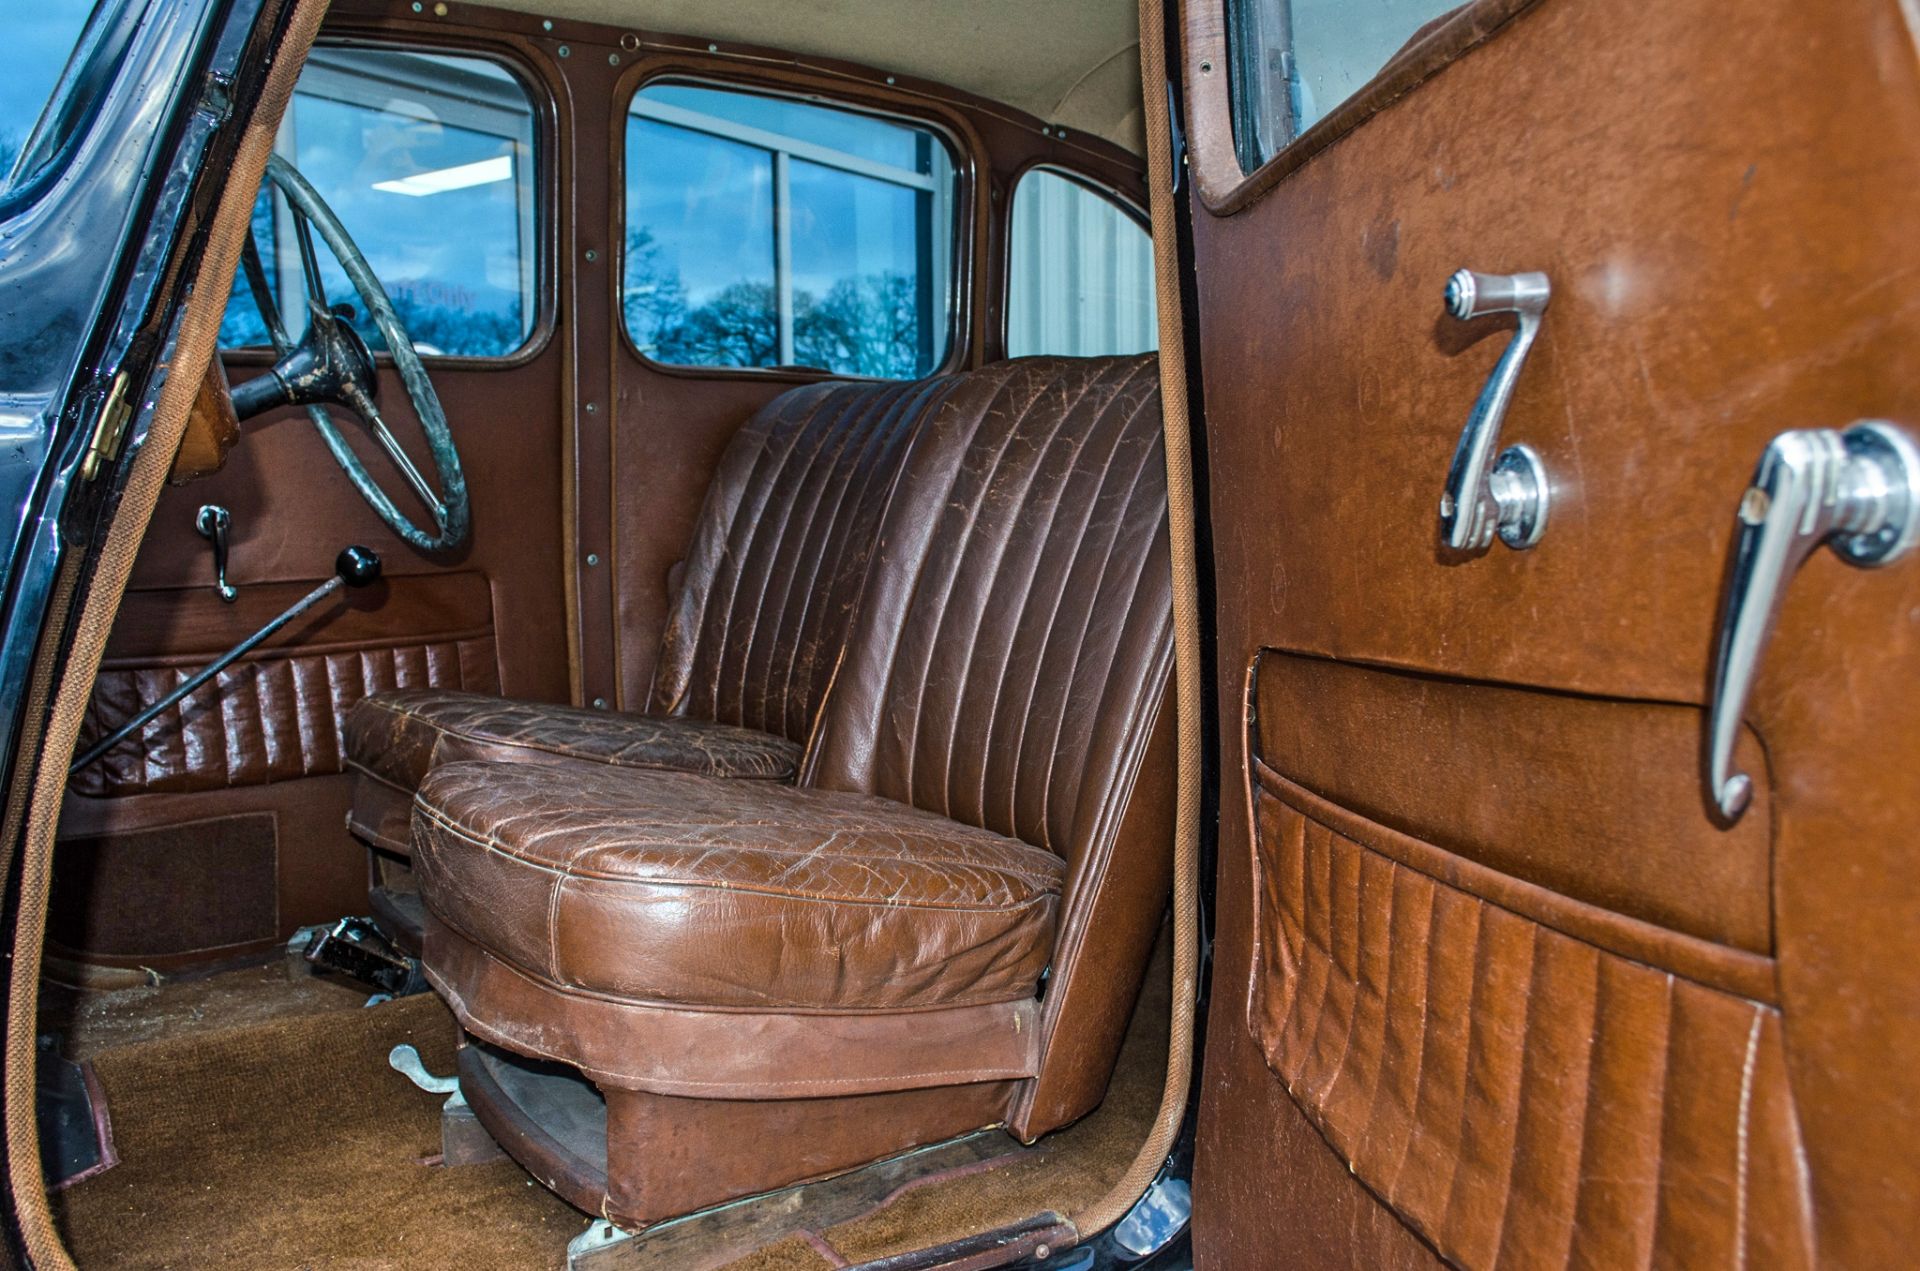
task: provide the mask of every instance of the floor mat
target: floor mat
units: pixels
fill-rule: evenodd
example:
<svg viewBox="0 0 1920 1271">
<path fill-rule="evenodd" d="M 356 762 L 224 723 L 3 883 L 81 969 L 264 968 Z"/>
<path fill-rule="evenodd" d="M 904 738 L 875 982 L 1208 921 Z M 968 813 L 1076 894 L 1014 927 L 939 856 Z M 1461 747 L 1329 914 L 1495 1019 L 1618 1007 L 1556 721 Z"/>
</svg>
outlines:
<svg viewBox="0 0 1920 1271">
<path fill-rule="evenodd" d="M 567 1241 L 586 1225 L 581 1217 L 509 1162 L 450 1169 L 426 1162 L 439 1154 L 439 1099 L 414 1088 L 386 1065 L 387 1050 L 402 1040 L 414 1043 L 433 1072 L 452 1070 L 452 1017 L 433 995 L 422 995 L 363 1009 L 309 1015 L 116 1047 L 93 1056 L 107 1098 L 121 1165 L 52 1197 L 57 1220 L 79 1265 L 86 1268 L 285 1267 L 523 1268 L 560 1265 Z"/>
</svg>

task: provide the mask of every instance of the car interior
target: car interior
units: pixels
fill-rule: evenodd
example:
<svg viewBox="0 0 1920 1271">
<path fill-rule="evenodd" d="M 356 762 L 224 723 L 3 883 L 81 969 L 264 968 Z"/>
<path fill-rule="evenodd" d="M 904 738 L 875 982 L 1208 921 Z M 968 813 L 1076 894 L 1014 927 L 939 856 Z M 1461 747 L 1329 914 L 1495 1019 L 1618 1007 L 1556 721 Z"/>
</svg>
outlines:
<svg viewBox="0 0 1920 1271">
<path fill-rule="evenodd" d="M 913 0 L 247 0 L 204 118 L 241 121 L 208 190 L 157 373 L 87 460 L 120 483 L 34 661 L 5 823 L 12 951 L 5 1093 L 16 1250 L 33 1267 L 959 1268 L 1901 1265 L 1920 1231 L 1917 795 L 1920 496 L 1920 241 L 1904 203 L 1920 185 L 1920 16 L 1907 0 L 1620 7 L 1595 0 Z M 128 0 L 49 3 L 79 66 Z"/>
<path fill-rule="evenodd" d="M 933 1250 L 1014 1225 L 1030 1253 L 1120 1182 L 1161 1110 L 1170 964 L 1142 991 L 1166 923 L 1172 867 L 1172 591 L 1135 13 L 1123 4 L 1062 9 L 1035 46 L 1005 11 L 948 18 L 998 41 L 938 40 L 866 9 L 769 25 L 767 6 L 557 6 L 534 12 L 347 1 L 329 7 L 276 133 L 204 392 L 140 549 L 91 694 L 62 808 L 48 909 L 41 1031 L 96 1091 L 113 1143 L 54 1196 L 58 1225 L 79 1265 L 379 1261 L 526 1266 L 611 1257 L 646 1266 L 827 1266 Z M 181 697 L 187 677 L 330 578 L 348 542 L 378 560 Z"/>
</svg>

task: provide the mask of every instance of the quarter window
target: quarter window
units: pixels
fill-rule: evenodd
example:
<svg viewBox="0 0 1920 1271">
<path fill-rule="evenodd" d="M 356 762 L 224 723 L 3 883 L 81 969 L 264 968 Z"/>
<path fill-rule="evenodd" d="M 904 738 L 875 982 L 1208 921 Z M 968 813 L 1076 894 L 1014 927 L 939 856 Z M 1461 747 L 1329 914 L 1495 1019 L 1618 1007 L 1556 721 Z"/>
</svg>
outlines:
<svg viewBox="0 0 1920 1271">
<path fill-rule="evenodd" d="M 499 357 L 522 347 L 531 333 L 537 309 L 533 106 L 521 83 L 501 66 L 480 58 L 384 50 L 325 48 L 315 50 L 304 67 L 275 147 L 297 167 L 339 217 L 391 297 L 397 313 L 422 355 Z M 300 257 L 287 206 L 265 182 L 252 223 L 279 310 L 295 340 L 306 327 Z M 267 335 L 241 270 L 222 326 L 225 347 L 265 345 Z M 320 252 L 321 267 L 330 302 L 356 306 L 355 327 L 375 350 L 385 345 L 330 252 Z"/>
<path fill-rule="evenodd" d="M 1146 229 L 1109 198 L 1069 178 L 1044 169 L 1032 169 L 1020 181 L 1015 191 L 1009 253 L 1008 352 L 1013 356 L 1043 353 L 1076 356 L 1134 353 L 1157 347 L 1157 336 L 1152 244 Z"/>
<path fill-rule="evenodd" d="M 1424 25 L 1459 6 L 1459 0 L 1226 0 L 1234 140 L 1242 170 L 1250 173 L 1368 83 Z"/>
<path fill-rule="evenodd" d="M 623 269 L 623 314 L 629 333 L 644 356 L 666 364 L 715 367 L 805 366 L 850 375 L 905 379 L 928 374 L 948 359 L 953 321 L 954 164 L 946 142 L 929 129 L 788 98 L 663 82 L 643 87 L 631 104 L 626 137 L 626 227 Z"/>
</svg>

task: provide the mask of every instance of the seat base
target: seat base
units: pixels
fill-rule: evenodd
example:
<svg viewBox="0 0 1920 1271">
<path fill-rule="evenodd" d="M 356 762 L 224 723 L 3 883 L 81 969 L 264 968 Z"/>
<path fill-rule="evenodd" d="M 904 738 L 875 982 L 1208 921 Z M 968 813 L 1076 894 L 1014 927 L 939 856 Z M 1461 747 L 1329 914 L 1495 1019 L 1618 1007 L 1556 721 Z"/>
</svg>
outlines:
<svg viewBox="0 0 1920 1271">
<path fill-rule="evenodd" d="M 505 1150 L 562 1198 L 590 1215 L 603 1215 L 629 1231 L 747 1196 L 845 1172 L 903 1151 L 1002 1123 L 1016 1084 L 1004 1081 L 854 1096 L 777 1100 L 709 1100 L 596 1087 L 582 1075 L 560 1064 L 525 1058 L 463 1034 L 458 1063 L 464 1096 L 482 1124 Z"/>
</svg>

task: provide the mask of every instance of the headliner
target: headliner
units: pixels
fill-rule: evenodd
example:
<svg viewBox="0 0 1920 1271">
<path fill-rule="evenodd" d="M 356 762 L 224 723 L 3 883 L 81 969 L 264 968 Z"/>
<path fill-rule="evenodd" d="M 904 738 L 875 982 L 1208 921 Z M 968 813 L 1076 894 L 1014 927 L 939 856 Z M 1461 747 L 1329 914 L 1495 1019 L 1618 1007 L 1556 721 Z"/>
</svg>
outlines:
<svg viewBox="0 0 1920 1271">
<path fill-rule="evenodd" d="M 1046 122 L 1102 136 L 1137 154 L 1145 152 L 1137 47 L 1137 9 L 1132 0 L 631 0 L 491 0 L 508 8 L 616 26 L 768 46 L 806 55 L 837 58 L 950 85 L 1021 109 Z"/>
</svg>

